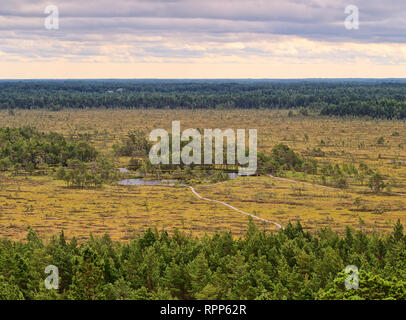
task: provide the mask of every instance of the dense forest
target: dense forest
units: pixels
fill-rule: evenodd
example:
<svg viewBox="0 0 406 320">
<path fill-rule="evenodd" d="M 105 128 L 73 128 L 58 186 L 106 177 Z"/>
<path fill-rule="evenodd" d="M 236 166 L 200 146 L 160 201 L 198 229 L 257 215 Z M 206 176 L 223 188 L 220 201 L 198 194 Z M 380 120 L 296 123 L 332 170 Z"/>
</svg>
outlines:
<svg viewBox="0 0 406 320">
<path fill-rule="evenodd" d="M 141 235 L 134 235 L 129 243 L 112 242 L 108 235 L 101 238 L 92 238 L 79 244 L 75 238 L 67 242 L 63 232 L 45 244 L 32 229 L 28 230 L 27 241 L 15 242 L 4 239 L 0 241 L 0 299 L 266 299 L 406 299 L 406 236 L 400 223 L 396 223 L 393 232 L 388 235 L 369 234 L 347 227 L 345 235 L 341 236 L 329 229 L 322 229 L 315 235 L 306 232 L 300 224 L 290 225 L 276 234 L 259 230 L 251 220 L 244 238 L 233 238 L 228 231 L 198 238 L 184 232 L 176 231 L 170 236 L 167 232 L 148 229 Z M 59 289 L 45 289 L 44 280 L 48 275 L 44 271 L 47 265 L 57 266 L 59 273 Z M 359 270 L 359 286 L 357 290 L 345 288 L 345 280 L 350 275 L 344 272 L 347 265 L 355 265 Z"/>
<path fill-rule="evenodd" d="M 308 110 L 324 115 L 349 116 L 367 116 L 377 118 L 402 119 L 406 117 L 406 80 L 386 80 L 50 80 L 0 81 L 0 109 L 42 109 L 59 110 L 65 108 L 83 109 L 88 108 L 148 108 L 171 109 L 178 108 L 193 109 L 197 108 L 220 109 L 240 108 L 249 109 L 259 108 L 282 109 L 294 109 Z"/>
</svg>

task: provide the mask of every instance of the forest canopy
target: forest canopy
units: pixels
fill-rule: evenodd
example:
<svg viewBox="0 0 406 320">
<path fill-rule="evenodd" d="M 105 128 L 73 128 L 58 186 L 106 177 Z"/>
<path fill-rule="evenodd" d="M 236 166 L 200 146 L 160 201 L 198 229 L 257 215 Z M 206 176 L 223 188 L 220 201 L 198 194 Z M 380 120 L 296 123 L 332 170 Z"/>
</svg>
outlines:
<svg viewBox="0 0 406 320">
<path fill-rule="evenodd" d="M 30 228 L 25 242 L 14 242 L 4 239 L 0 241 L 0 299 L 158 299 L 306 299 L 406 299 L 406 237 L 403 232 L 403 227 L 398 221 L 390 235 L 367 234 L 348 227 L 345 234 L 341 236 L 329 229 L 322 229 L 315 235 L 306 232 L 299 223 L 289 224 L 277 234 L 262 232 L 251 220 L 244 238 L 233 238 L 230 232 L 223 232 L 200 238 L 176 230 L 171 236 L 167 232 L 148 229 L 142 234 L 134 236 L 129 243 L 113 242 L 107 234 L 101 238 L 91 238 L 79 244 L 76 238 L 67 241 L 63 232 L 46 243 Z M 57 289 L 45 289 L 44 280 L 48 275 L 43 272 L 48 264 L 58 267 L 60 279 Z M 348 274 L 344 271 L 347 265 L 355 265 L 359 270 L 359 288 L 349 290 L 344 286 Z"/>
<path fill-rule="evenodd" d="M 25 169 L 35 169 L 40 165 L 59 165 L 66 166 L 69 160 L 79 160 L 84 162 L 88 162 L 95 159 L 97 155 L 97 151 L 85 141 L 79 140 L 68 140 L 63 135 L 53 132 L 46 133 L 40 132 L 31 127 L 26 127 L 14 128 L 4 127 L 0 129 L 0 170 L 5 170 L 10 167 L 18 165 Z"/>
</svg>

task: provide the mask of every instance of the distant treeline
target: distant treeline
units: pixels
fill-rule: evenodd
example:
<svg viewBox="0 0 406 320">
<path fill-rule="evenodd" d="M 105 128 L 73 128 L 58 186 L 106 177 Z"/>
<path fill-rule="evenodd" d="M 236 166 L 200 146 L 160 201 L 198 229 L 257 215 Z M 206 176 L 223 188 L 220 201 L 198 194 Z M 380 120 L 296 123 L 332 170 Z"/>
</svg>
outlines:
<svg viewBox="0 0 406 320">
<path fill-rule="evenodd" d="M 349 116 L 368 116 L 374 118 L 398 119 L 402 119 L 406 118 L 406 101 L 401 100 L 389 99 L 383 98 L 385 99 L 381 99 L 373 101 L 361 101 L 353 102 L 355 101 L 346 102 L 336 105 L 329 105 L 322 108 L 320 112 L 321 115 Z"/>
<path fill-rule="evenodd" d="M 107 80 L 41 80 L 27 81 L 0 81 L 0 109 L 40 109 L 59 110 L 65 108 L 83 109 L 88 108 L 147 108 L 170 109 L 180 108 L 191 109 L 201 108 L 214 109 L 229 109 L 233 108 L 254 109 L 264 108 L 273 109 L 312 109 L 324 115 L 341 115 L 368 116 L 378 118 L 393 118 L 400 119 L 406 117 L 406 81 L 386 80 L 277 80 L 258 80 L 254 81 L 244 80 Z"/>
<path fill-rule="evenodd" d="M 0 300 L 17 299 L 69 299 L 82 300 L 105 299 L 259 299 L 263 300 L 276 299 L 406 299 L 406 237 L 399 221 L 390 235 L 368 234 L 348 227 L 343 237 L 329 229 L 322 229 L 315 236 L 305 231 L 300 224 L 288 224 L 285 229 L 274 234 L 259 230 L 251 220 L 244 238 L 234 239 L 229 231 L 197 238 L 188 233 L 176 231 L 171 236 L 165 231 L 160 232 L 149 229 L 142 235 L 133 237 L 129 243 L 113 242 L 107 234 L 101 238 L 91 238 L 79 245 L 75 238 L 68 242 L 62 233 L 45 244 L 33 230 L 28 231 L 27 241 L 15 242 L 6 239 L 0 240 Z M 57 266 L 59 276 L 58 289 L 45 289 L 44 279 L 51 275 L 44 272 L 47 265 Z M 356 266 L 347 274 L 344 270 L 351 265 Z M 352 285 L 352 289 L 346 289 L 346 283 Z M 356 268 L 359 272 L 357 281 Z"/>
</svg>

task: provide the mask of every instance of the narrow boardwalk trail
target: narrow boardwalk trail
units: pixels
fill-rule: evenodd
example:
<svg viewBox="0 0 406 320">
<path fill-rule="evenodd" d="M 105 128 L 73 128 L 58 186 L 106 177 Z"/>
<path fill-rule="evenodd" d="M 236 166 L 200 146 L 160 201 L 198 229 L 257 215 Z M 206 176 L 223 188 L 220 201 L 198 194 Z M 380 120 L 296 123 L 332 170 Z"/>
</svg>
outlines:
<svg viewBox="0 0 406 320">
<path fill-rule="evenodd" d="M 279 224 L 275 222 L 261 218 L 243 211 L 236 208 L 224 202 L 216 200 L 205 198 L 198 194 L 192 186 L 189 186 L 189 187 L 194 195 L 203 200 L 219 203 L 224 205 L 238 212 L 251 217 L 255 219 L 259 220 L 276 225 L 279 228 L 283 230 L 284 228 Z"/>
</svg>

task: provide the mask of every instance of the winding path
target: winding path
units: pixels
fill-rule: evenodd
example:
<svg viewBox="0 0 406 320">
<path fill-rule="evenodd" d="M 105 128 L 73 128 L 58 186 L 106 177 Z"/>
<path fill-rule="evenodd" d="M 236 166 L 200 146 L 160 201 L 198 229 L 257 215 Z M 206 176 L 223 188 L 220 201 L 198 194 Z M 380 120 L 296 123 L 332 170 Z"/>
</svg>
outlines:
<svg viewBox="0 0 406 320">
<path fill-rule="evenodd" d="M 203 200 L 222 204 L 238 212 L 251 217 L 255 219 L 263 221 L 274 225 L 283 230 L 285 229 L 279 224 L 273 221 L 264 219 L 238 209 L 224 202 L 207 198 L 203 197 L 197 193 L 193 187 L 189 186 L 190 189 L 194 195 Z M 327 189 L 336 191 L 341 189 L 317 184 L 313 184 L 308 182 L 298 181 L 290 179 L 278 177 L 276 177 L 270 174 L 266 175 L 268 176 L 275 179 L 289 182 L 294 183 L 300 183 L 312 186 L 314 187 L 314 186 Z M 404 196 L 406 196 L 406 194 L 402 193 L 398 193 L 392 192 L 389 194 Z"/>
<path fill-rule="evenodd" d="M 285 229 L 279 224 L 275 222 L 261 218 L 243 211 L 236 208 L 224 202 L 216 200 L 205 198 L 198 194 L 192 186 L 189 186 L 189 187 L 194 195 L 203 200 L 219 203 L 224 205 L 238 212 L 251 217 L 255 219 L 259 220 L 276 225 L 279 228 L 283 230 Z"/>
</svg>

